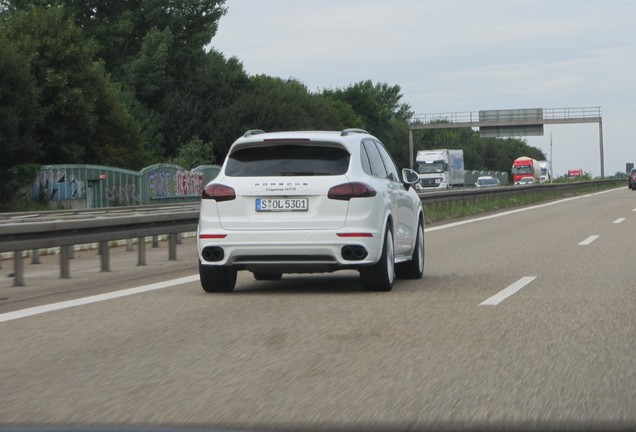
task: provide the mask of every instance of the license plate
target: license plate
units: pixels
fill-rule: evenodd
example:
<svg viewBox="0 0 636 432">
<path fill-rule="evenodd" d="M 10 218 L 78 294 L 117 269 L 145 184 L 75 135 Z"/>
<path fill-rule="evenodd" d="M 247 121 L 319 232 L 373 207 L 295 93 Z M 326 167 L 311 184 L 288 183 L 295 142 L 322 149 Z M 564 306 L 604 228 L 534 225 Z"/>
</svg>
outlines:
<svg viewBox="0 0 636 432">
<path fill-rule="evenodd" d="M 257 212 L 274 211 L 308 211 L 308 198 L 257 198 L 255 202 L 255 208 Z"/>
</svg>

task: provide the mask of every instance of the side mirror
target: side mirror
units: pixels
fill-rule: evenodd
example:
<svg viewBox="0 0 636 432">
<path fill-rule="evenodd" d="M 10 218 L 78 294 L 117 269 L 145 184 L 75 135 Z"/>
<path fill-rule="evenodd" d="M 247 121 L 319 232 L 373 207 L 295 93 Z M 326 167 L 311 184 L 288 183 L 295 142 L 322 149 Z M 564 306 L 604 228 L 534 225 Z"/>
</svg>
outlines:
<svg viewBox="0 0 636 432">
<path fill-rule="evenodd" d="M 402 170 L 402 174 L 403 182 L 408 185 L 412 185 L 416 184 L 419 180 L 419 176 L 417 172 L 411 169 L 407 168 L 403 168 Z"/>
</svg>

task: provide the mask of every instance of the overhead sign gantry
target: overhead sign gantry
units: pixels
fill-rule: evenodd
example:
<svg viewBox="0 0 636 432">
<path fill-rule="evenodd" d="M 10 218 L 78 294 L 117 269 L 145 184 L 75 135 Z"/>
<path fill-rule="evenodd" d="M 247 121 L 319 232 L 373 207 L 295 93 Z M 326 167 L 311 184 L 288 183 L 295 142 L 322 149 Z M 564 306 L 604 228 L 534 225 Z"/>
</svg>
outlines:
<svg viewBox="0 0 636 432">
<path fill-rule="evenodd" d="M 550 124 L 599 123 L 599 131 L 600 163 L 601 178 L 604 178 L 604 158 L 601 107 L 582 107 L 580 108 L 543 108 L 492 110 L 484 110 L 475 112 L 442 113 L 414 115 L 409 124 L 409 147 L 410 165 L 413 166 L 414 160 L 414 148 L 413 131 L 423 129 L 441 129 L 470 127 L 479 129 L 481 137 L 543 136 L 543 125 Z"/>
</svg>

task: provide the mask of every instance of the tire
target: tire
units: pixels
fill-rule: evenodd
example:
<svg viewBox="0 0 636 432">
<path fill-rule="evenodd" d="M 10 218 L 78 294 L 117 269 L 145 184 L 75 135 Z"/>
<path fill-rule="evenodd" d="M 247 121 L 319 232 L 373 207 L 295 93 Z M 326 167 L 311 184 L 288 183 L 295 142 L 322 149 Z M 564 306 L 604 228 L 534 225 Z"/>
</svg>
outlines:
<svg viewBox="0 0 636 432">
<path fill-rule="evenodd" d="M 362 286 L 365 291 L 392 291 L 393 283 L 395 276 L 395 256 L 393 238 L 392 232 L 390 226 L 387 226 L 381 256 L 377 263 L 367 267 L 360 268 L 360 275 Z"/>
<path fill-rule="evenodd" d="M 256 280 L 261 281 L 277 281 L 281 279 L 282 277 L 282 273 L 269 273 L 257 272 L 253 272 L 253 275 Z"/>
<path fill-rule="evenodd" d="M 395 269 L 396 277 L 399 279 L 421 279 L 424 271 L 424 234 L 422 222 L 420 220 L 417 230 L 417 236 L 412 256 L 410 260 L 396 265 Z"/>
<path fill-rule="evenodd" d="M 209 293 L 218 292 L 232 292 L 235 286 L 237 277 L 237 270 L 231 267 L 225 266 L 208 266 L 200 263 L 199 268 L 200 279 L 201 285 L 204 291 Z"/>
</svg>

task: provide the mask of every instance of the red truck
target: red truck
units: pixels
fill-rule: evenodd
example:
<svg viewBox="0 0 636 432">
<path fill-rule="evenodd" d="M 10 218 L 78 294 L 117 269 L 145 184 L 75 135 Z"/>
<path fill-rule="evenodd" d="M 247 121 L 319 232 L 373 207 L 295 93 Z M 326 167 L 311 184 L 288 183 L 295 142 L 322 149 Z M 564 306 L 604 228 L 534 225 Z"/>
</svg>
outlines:
<svg viewBox="0 0 636 432">
<path fill-rule="evenodd" d="M 575 169 L 571 170 L 568 170 L 568 174 L 567 174 L 569 178 L 579 178 L 583 176 L 584 174 L 583 170 L 581 169 Z"/>
<path fill-rule="evenodd" d="M 539 161 L 529 157 L 523 156 L 514 160 L 512 166 L 512 175 L 514 184 L 518 184 L 521 179 L 525 177 L 532 177 L 537 184 L 540 180 L 541 171 L 541 167 Z"/>
</svg>

